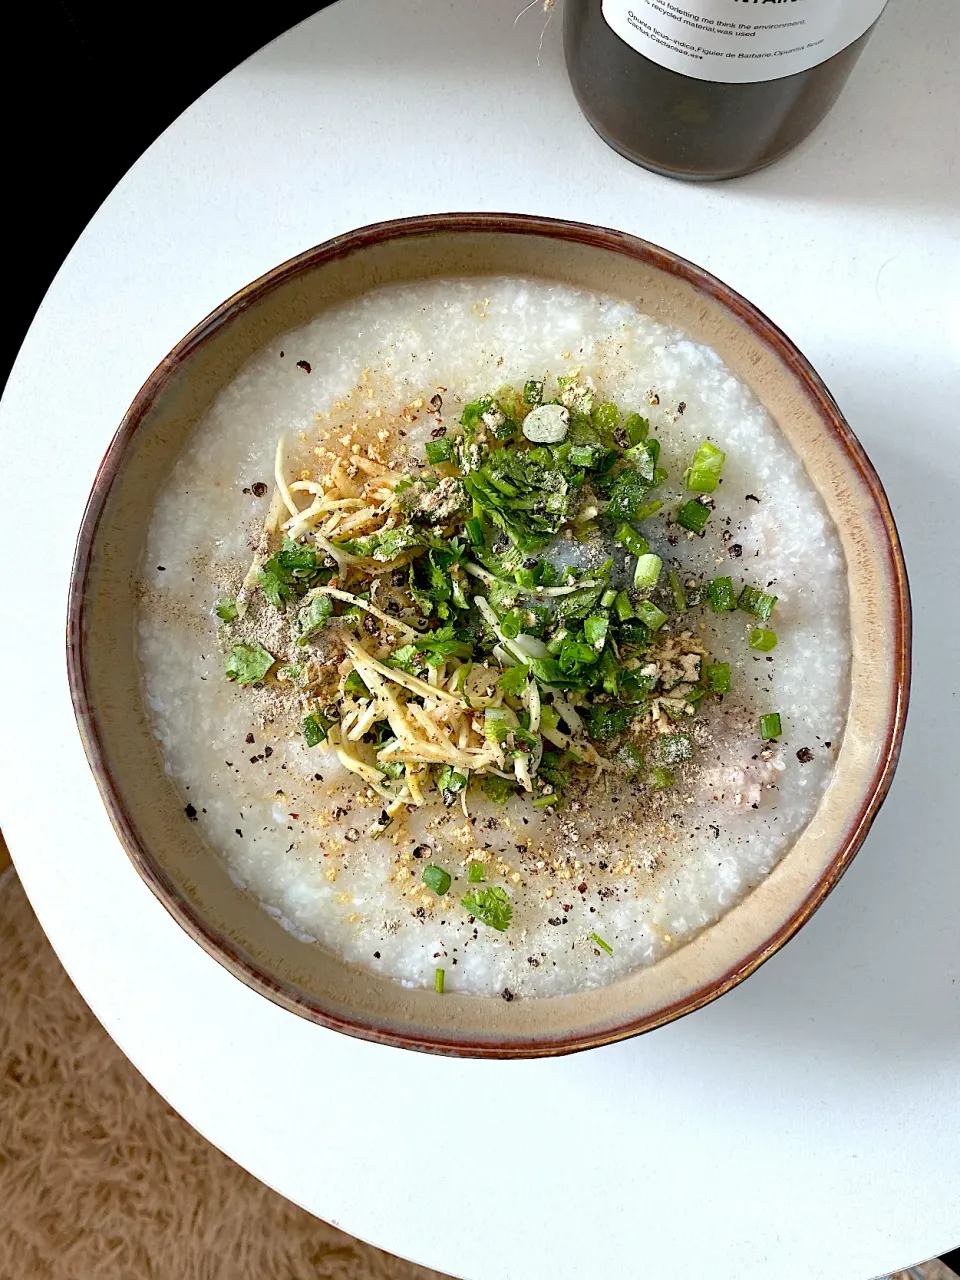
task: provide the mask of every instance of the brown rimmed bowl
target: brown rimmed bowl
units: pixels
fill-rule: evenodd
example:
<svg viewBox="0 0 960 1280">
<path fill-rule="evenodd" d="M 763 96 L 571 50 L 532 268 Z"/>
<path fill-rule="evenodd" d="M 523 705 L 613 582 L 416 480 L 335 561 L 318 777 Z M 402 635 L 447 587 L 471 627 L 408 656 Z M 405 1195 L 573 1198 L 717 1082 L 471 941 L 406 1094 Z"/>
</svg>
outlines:
<svg viewBox="0 0 960 1280">
<path fill-rule="evenodd" d="M 839 880 L 858 850 L 889 788 L 899 753 L 909 690 L 910 606 L 904 563 L 891 511 L 877 475 L 822 381 L 789 339 L 743 297 L 693 264 L 633 236 L 588 225 L 518 215 L 446 214 L 382 223 L 333 239 L 279 266 L 223 303 L 176 346 L 139 391 L 111 443 L 95 479 L 78 538 L 69 598 L 67 648 L 70 687 L 83 745 L 111 820 L 132 863 L 165 907 L 193 939 L 239 979 L 279 1005 L 326 1027 L 377 1042 L 448 1055 L 510 1058 L 558 1054 L 595 1046 L 650 1030 L 708 1003 L 747 977 L 805 923 Z M 134 589 L 142 546 L 157 491 L 188 437 L 220 391 L 262 346 L 324 310 L 384 284 L 485 275 L 518 275 L 568 284 L 625 300 L 715 349 L 737 377 L 750 387 L 802 459 L 837 528 L 846 557 L 853 645 L 849 718 L 831 782 L 812 821 L 766 879 L 720 921 L 656 964 L 601 988 L 571 996 L 513 1001 L 411 990 L 293 937 L 232 882 L 219 859 L 203 844 L 168 779 L 143 709 L 134 643 Z"/>
</svg>

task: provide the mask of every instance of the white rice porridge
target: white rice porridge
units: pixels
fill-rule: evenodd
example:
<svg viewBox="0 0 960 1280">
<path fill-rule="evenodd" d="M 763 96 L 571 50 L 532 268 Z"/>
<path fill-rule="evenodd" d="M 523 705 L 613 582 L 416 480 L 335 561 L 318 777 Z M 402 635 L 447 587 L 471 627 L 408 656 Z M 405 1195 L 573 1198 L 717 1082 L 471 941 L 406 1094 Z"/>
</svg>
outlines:
<svg viewBox="0 0 960 1280">
<path fill-rule="evenodd" d="M 224 391 L 194 434 L 157 499 L 143 561 L 138 637 L 145 705 L 181 802 L 231 876 L 291 932 L 407 985 L 433 987 L 442 968 L 446 990 L 510 998 L 558 995 L 602 984 L 659 959 L 720 918 L 768 874 L 813 816 L 831 774 L 845 724 L 850 657 L 844 560 L 835 530 L 802 464 L 754 397 L 710 351 L 619 301 L 535 281 L 490 278 L 383 289 L 329 312 L 264 349 Z M 426 441 L 455 436 L 464 405 L 498 389 L 579 372 L 602 400 L 643 415 L 661 446 L 660 509 L 641 522 L 651 552 L 690 586 L 727 576 L 778 598 L 770 619 L 700 604 L 671 616 L 656 636 L 660 645 L 683 633 L 716 664 L 729 663 L 731 691 L 703 698 L 688 726 L 694 754 L 664 787 L 616 768 L 588 769 L 560 804 L 535 807 L 523 789 L 497 805 L 477 785 L 445 804 L 433 786 L 421 805 L 402 806 L 382 833 L 376 824 L 386 802 L 343 764 L 328 743 L 307 747 L 301 731 L 302 695 L 272 675 L 245 688 L 224 677 L 224 656 L 239 636 L 290 642 L 285 615 L 254 589 L 248 617 L 223 623 L 213 611 L 219 598 L 238 594 L 274 499 L 274 457 L 279 437 L 287 439 L 286 478 L 315 474 L 339 450 L 346 461 L 380 450 L 394 470 L 421 466 Z M 727 454 L 704 533 L 698 537 L 676 524 L 686 466 L 706 438 Z M 503 931 L 486 926 L 461 903 L 466 893 L 495 886 L 509 895 L 513 918 Z M 613 545 L 602 522 L 593 538 L 557 540 L 555 559 L 591 570 Z M 758 628 L 775 629 L 779 641 L 769 653 L 750 648 L 747 635 Z M 783 728 L 777 740 L 761 740 L 758 718 L 776 711 Z M 427 866 L 444 868 L 453 881 L 443 894 L 422 879 Z M 611 586 L 619 591 L 634 562 L 619 550 Z M 482 867 L 483 882 L 468 878 L 472 862 Z"/>
</svg>

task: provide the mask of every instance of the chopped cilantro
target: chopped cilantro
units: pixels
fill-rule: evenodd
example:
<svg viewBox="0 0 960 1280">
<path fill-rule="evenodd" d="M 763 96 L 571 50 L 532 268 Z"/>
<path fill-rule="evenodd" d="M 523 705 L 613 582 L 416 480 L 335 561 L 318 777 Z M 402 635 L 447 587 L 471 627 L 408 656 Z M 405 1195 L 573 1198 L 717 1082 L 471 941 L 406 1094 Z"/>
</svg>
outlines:
<svg viewBox="0 0 960 1280">
<path fill-rule="evenodd" d="M 628 416 L 623 424 L 623 429 L 627 437 L 630 446 L 635 446 L 646 440 L 649 432 L 649 421 L 636 412 Z"/>
<path fill-rule="evenodd" d="M 456 637 L 462 634 L 462 630 L 456 633 L 452 622 L 448 622 L 443 626 L 429 633 L 412 643 L 414 648 L 425 655 L 426 663 L 431 666 L 438 666 L 448 657 L 455 657 L 462 660 L 469 659 L 473 652 L 473 643 Z"/>
<path fill-rule="evenodd" d="M 215 607 L 215 613 L 222 621 L 231 622 L 237 618 L 238 614 L 237 602 L 235 597 L 225 597 L 219 599 Z"/>
<path fill-rule="evenodd" d="M 333 601 L 329 596 L 319 595 L 314 597 L 300 609 L 297 619 L 297 626 L 300 633 L 297 643 L 299 647 L 305 645 L 314 634 L 325 626 L 333 616 Z"/>
<path fill-rule="evenodd" d="M 601 741 L 626 731 L 637 711 L 633 706 L 619 706 L 615 704 L 597 703 L 591 709 L 588 722 L 590 735 L 594 738 Z"/>
<path fill-rule="evenodd" d="M 609 492 L 609 501 L 603 513 L 605 519 L 627 521 L 638 519 L 649 487 L 637 470 L 631 468 L 619 472 L 612 482 Z"/>
<path fill-rule="evenodd" d="M 423 547 L 425 542 L 422 536 L 410 525 L 402 525 L 394 528 L 378 531 L 360 538 L 334 541 L 335 547 L 350 554 L 361 557 L 369 557 L 381 562 L 391 562 L 407 551 Z"/>
<path fill-rule="evenodd" d="M 471 860 L 468 865 L 468 883 L 481 883 L 484 881 L 484 865 L 479 861 L 475 860 Z"/>
<path fill-rule="evenodd" d="M 225 673 L 228 679 L 235 681 L 238 685 L 248 685 L 262 680 L 273 665 L 276 659 L 258 643 L 252 646 L 237 644 L 232 647 L 225 663 Z"/>
<path fill-rule="evenodd" d="M 418 651 L 416 645 L 412 643 L 400 647 L 392 651 L 387 661 L 387 665 L 411 674 L 415 674 L 415 662 L 418 657 Z"/>
<path fill-rule="evenodd" d="M 354 697 L 370 697 L 370 691 L 356 670 L 352 670 L 346 678 L 344 685 L 344 690 L 347 695 Z"/>
<path fill-rule="evenodd" d="M 506 930 L 511 922 L 513 912 L 511 900 L 505 890 L 497 885 L 471 891 L 461 899 L 462 906 L 481 923 L 502 932 Z"/>
<path fill-rule="evenodd" d="M 671 770 L 661 767 L 656 767 L 651 771 L 650 780 L 650 784 L 657 789 L 663 789 L 671 787 L 674 784 L 675 776 Z"/>
<path fill-rule="evenodd" d="M 644 761 L 643 755 L 630 743 L 625 743 L 617 752 L 616 759 L 621 768 L 631 777 L 635 776 L 641 771 Z"/>
<path fill-rule="evenodd" d="M 449 438 L 440 438 L 426 443 L 425 450 L 427 461 L 433 465 L 449 461 L 453 453 L 453 441 Z"/>
<path fill-rule="evenodd" d="M 465 477 L 463 485 L 476 506 L 522 551 L 534 551 L 545 545 L 561 528 L 571 512 L 573 500 L 582 473 L 574 473 L 556 463 L 546 448 L 522 450 L 515 448 L 504 448 L 493 452 L 482 466 Z"/>
<path fill-rule="evenodd" d="M 316 551 L 311 547 L 302 545 L 286 537 L 282 548 L 268 559 L 262 566 L 258 575 L 258 581 L 269 602 L 277 608 L 283 608 L 287 603 L 300 597 L 316 584 L 329 578 L 331 572 L 324 569 Z"/>
<path fill-rule="evenodd" d="M 522 396 L 524 403 L 533 407 L 539 406 L 543 402 L 544 386 L 543 381 L 529 380 L 524 383 Z"/>
<path fill-rule="evenodd" d="M 531 670 L 530 666 L 523 664 L 519 664 L 505 670 L 500 676 L 498 682 L 499 687 L 506 693 L 517 697 L 525 687 Z"/>
</svg>

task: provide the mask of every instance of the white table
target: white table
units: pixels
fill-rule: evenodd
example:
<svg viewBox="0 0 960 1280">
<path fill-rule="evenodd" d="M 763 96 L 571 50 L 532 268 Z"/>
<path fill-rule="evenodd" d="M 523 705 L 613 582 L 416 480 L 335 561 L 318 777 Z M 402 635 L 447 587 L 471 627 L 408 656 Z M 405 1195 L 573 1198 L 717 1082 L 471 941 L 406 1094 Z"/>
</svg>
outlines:
<svg viewBox="0 0 960 1280">
<path fill-rule="evenodd" d="M 960 1243 L 960 876 L 956 790 L 960 767 L 957 534 L 960 511 L 960 190 L 957 177 L 960 67 L 955 0 L 893 0 L 833 117 L 797 154 L 758 176 L 724 186 L 684 186 L 646 174 L 607 150 L 577 112 L 563 69 L 556 16 L 536 57 L 543 19 L 532 9 L 514 28 L 515 0 L 344 0 L 269 46 L 224 79 L 171 127 L 109 196 L 60 271 L 29 334 L 2 404 L 0 601 L 0 821 L 40 921 L 92 1009 L 144 1075 L 203 1134 L 261 1179 L 322 1217 L 391 1251 L 474 1280 L 692 1275 L 860 1280 Z M 893 793 L 847 878 L 800 936 L 747 983 L 704 1011 L 638 1040 L 558 1061 L 456 1062 L 387 1049 L 326 1032 L 280 1010 L 239 984 L 181 934 L 127 863 L 100 804 L 74 727 L 63 666 L 63 616 L 73 538 L 96 465 L 129 400 L 161 356 L 218 301 L 277 262 L 338 232 L 386 217 L 456 208 L 531 211 L 617 226 L 678 250 L 737 287 L 782 324 L 823 374 L 882 474 L 903 534 L 916 603 L 916 682 L 903 757 Z"/>
</svg>

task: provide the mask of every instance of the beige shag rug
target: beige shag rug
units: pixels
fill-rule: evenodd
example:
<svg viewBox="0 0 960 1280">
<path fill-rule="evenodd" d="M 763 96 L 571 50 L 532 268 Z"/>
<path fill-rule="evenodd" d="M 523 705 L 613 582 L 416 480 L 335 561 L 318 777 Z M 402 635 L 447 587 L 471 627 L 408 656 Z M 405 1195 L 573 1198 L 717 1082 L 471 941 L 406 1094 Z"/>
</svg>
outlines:
<svg viewBox="0 0 960 1280">
<path fill-rule="evenodd" d="M 353 1280 L 432 1280 L 438 1274 L 385 1254 L 316 1219 L 261 1184 L 209 1144 L 172 1111 L 120 1052 L 84 1004 L 47 942 L 12 870 L 0 874 L 0 1280 Z"/>
</svg>

